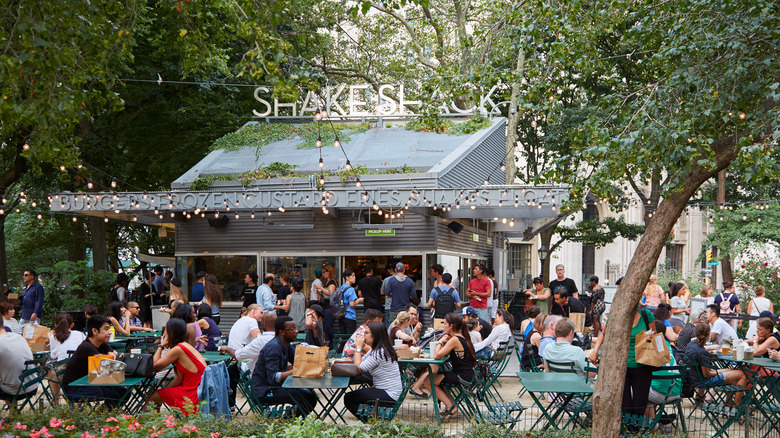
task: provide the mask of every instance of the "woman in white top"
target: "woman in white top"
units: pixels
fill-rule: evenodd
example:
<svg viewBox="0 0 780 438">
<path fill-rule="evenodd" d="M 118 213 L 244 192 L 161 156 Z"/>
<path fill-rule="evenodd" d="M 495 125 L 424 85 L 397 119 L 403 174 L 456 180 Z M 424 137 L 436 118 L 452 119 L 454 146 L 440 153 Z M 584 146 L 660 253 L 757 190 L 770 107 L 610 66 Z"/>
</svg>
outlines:
<svg viewBox="0 0 780 438">
<path fill-rule="evenodd" d="M 384 324 L 380 322 L 369 322 L 364 335 L 356 337 L 354 363 L 359 369 L 361 373 L 369 372 L 373 378 L 373 387 L 358 389 L 344 395 L 344 405 L 355 417 L 360 404 L 372 403 L 376 400 L 392 403 L 397 401 L 402 391 L 402 384 L 397 359 L 397 355 L 391 344 Z M 371 346 L 370 351 L 363 356 L 363 347 L 367 344 Z M 368 418 L 358 418 L 365 422 Z"/>
<path fill-rule="evenodd" d="M 714 298 L 712 295 L 712 287 L 709 285 L 704 285 L 699 296 L 700 298 L 704 298 L 707 306 L 714 303 Z"/>
<path fill-rule="evenodd" d="M 673 283 L 670 288 L 670 294 L 671 298 L 670 302 L 671 306 L 671 314 L 670 319 L 674 319 L 680 322 L 684 326 L 690 313 L 690 310 L 687 298 L 690 294 L 685 283 L 681 282 Z"/>
<path fill-rule="evenodd" d="M 751 300 L 748 305 L 747 310 L 748 315 L 757 316 L 763 311 L 767 311 L 767 310 L 774 314 L 773 303 L 765 297 L 765 287 L 760 285 L 755 287 L 754 292 L 755 290 L 756 297 Z M 750 320 L 748 330 L 746 334 L 747 339 L 753 338 L 757 334 L 756 320 Z"/>
<path fill-rule="evenodd" d="M 473 345 L 478 358 L 488 358 L 492 356 L 494 352 L 500 348 L 501 343 L 507 343 L 512 335 L 512 328 L 514 324 L 513 316 L 506 309 L 498 309 L 494 324 L 493 329 L 488 337 L 480 342 Z M 491 349 L 485 348 L 489 346 L 492 347 Z"/>
<path fill-rule="evenodd" d="M 314 269 L 315 278 L 312 283 L 310 292 L 309 305 L 315 304 L 319 304 L 321 300 L 321 292 L 318 290 L 323 287 L 323 283 L 320 279 L 322 276 L 322 267 L 319 266 Z"/>
<path fill-rule="evenodd" d="M 21 327 L 18 321 L 15 318 L 14 320 L 15 312 L 14 304 L 9 301 L 0 302 L 0 316 L 2 316 L 2 321 L 3 325 L 11 329 L 12 333 L 21 334 Z"/>
<path fill-rule="evenodd" d="M 86 338 L 83 332 L 71 330 L 74 324 L 71 314 L 65 313 L 58 313 L 55 320 L 55 328 L 49 335 L 50 356 L 53 361 L 59 361 L 69 357 L 68 351 L 75 351 L 78 347 Z M 55 370 L 50 370 L 50 387 L 56 404 L 60 395 L 58 379 L 54 376 Z"/>
</svg>

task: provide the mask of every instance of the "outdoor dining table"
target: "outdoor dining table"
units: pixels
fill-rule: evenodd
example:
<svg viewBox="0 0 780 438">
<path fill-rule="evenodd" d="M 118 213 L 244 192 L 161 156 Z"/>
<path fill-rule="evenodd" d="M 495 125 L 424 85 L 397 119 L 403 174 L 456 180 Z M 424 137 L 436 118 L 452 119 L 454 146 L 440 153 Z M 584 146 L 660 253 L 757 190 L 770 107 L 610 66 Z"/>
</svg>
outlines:
<svg viewBox="0 0 780 438">
<path fill-rule="evenodd" d="M 402 373 L 407 366 L 416 366 L 425 367 L 429 374 L 432 402 L 434 409 L 434 417 L 440 426 L 442 421 L 439 415 L 439 408 L 435 390 L 434 377 L 432 366 L 435 365 L 441 368 L 449 360 L 446 358 L 438 359 L 434 359 L 431 357 L 423 357 L 425 358 L 403 359 L 398 359 L 398 363 Z"/>
<path fill-rule="evenodd" d="M 285 379 L 281 388 L 292 389 L 307 389 L 315 391 L 319 393 L 317 404 L 320 406 L 319 412 L 316 406 L 313 412 L 320 418 L 328 417 L 336 423 L 338 418 L 344 423 L 346 423 L 341 411 L 335 408 L 337 403 L 344 394 L 349 386 L 350 377 L 335 377 L 328 373 L 319 378 L 308 378 L 291 376 Z M 291 397 L 300 410 L 305 410 L 303 404 L 306 400 L 298 400 L 291 391 L 290 394 Z"/>
<path fill-rule="evenodd" d="M 220 353 L 219 351 L 203 351 L 199 352 L 206 362 L 208 364 L 223 362 L 228 362 L 234 358 L 227 354 Z"/>
<path fill-rule="evenodd" d="M 124 409 L 127 413 L 134 414 L 140 412 L 148 395 L 155 389 L 155 380 L 150 378 L 138 377 L 126 377 L 122 383 L 114 384 L 97 384 L 89 383 L 89 377 L 88 375 L 71 382 L 68 386 L 72 388 L 87 388 L 92 387 L 107 388 L 120 388 L 124 390 L 117 401 L 117 406 Z"/>
<path fill-rule="evenodd" d="M 545 430 L 551 426 L 555 429 L 566 429 L 583 410 L 593 393 L 593 388 L 585 382 L 583 378 L 573 373 L 521 372 L 517 375 L 536 405 L 540 408 L 548 423 L 544 428 Z M 582 397 L 582 401 L 576 409 L 571 413 L 568 421 L 561 427 L 556 423 L 557 419 L 565 413 L 567 405 L 576 396 Z M 546 407 L 542 393 L 554 393 L 558 395 Z M 538 424 L 541 419 L 540 417 L 531 428 L 532 429 Z M 555 406 L 555 410 L 551 415 L 549 411 Z"/>
<path fill-rule="evenodd" d="M 773 389 L 778 383 L 778 375 L 780 375 L 780 361 L 775 361 L 771 359 L 762 357 L 756 357 L 752 359 L 747 359 L 737 360 L 731 355 L 726 355 L 718 354 L 715 357 L 722 361 L 733 364 L 741 368 L 742 366 L 753 367 L 759 367 L 765 370 L 764 373 L 755 371 L 751 372 L 745 372 L 750 382 L 750 389 L 744 393 L 744 397 L 749 397 L 750 403 L 746 406 L 745 425 L 746 432 L 750 430 L 751 409 L 755 409 L 760 414 L 771 424 L 780 421 L 780 412 L 777 412 L 776 406 L 780 403 Z"/>
</svg>

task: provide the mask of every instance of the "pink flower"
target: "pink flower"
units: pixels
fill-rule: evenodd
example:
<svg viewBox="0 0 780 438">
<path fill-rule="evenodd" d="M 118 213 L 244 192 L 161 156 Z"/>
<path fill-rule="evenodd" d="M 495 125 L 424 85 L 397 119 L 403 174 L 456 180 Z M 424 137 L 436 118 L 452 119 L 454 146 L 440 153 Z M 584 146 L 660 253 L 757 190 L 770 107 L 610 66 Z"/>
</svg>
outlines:
<svg viewBox="0 0 780 438">
<path fill-rule="evenodd" d="M 13 428 L 16 430 L 26 430 L 28 429 L 27 425 L 24 425 L 19 422 L 17 422 L 16 426 Z"/>
<path fill-rule="evenodd" d="M 219 438 L 220 436 L 220 434 L 216 432 L 212 432 L 210 435 L 210 438 Z"/>
<path fill-rule="evenodd" d="M 52 417 L 50 420 L 49 424 L 51 428 L 58 428 L 62 426 L 62 421 L 59 419 Z"/>
<path fill-rule="evenodd" d="M 83 438 L 96 438 L 96 436 L 95 435 L 91 435 L 87 432 L 85 432 L 80 435 Z"/>
<path fill-rule="evenodd" d="M 76 428 L 77 427 L 73 425 L 69 425 L 64 429 L 68 430 L 72 430 Z"/>
</svg>

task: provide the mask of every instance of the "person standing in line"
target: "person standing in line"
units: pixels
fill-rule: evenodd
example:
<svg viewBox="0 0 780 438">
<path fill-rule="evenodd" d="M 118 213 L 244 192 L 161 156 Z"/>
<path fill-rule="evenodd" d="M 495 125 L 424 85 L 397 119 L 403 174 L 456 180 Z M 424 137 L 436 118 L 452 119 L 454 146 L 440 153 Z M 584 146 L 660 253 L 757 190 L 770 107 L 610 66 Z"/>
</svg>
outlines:
<svg viewBox="0 0 780 438">
<path fill-rule="evenodd" d="M 42 286 L 38 281 L 36 272 L 31 269 L 26 269 L 23 274 L 23 279 L 25 284 L 24 289 L 24 294 L 22 300 L 22 311 L 19 323 L 22 328 L 27 323 L 36 325 L 40 324 L 43 309 L 44 299 L 44 290 Z"/>
<path fill-rule="evenodd" d="M 462 269 L 458 269 L 456 274 L 457 274 L 456 278 L 453 279 L 451 285 L 455 290 L 459 291 L 460 289 L 462 274 Z"/>
<path fill-rule="evenodd" d="M 389 281 L 395 273 L 395 269 L 393 263 L 388 263 L 386 266 L 387 276 L 383 280 L 382 285 L 380 289 L 381 294 L 385 297 L 385 303 L 384 307 L 385 317 L 385 322 L 389 330 L 389 325 L 391 321 L 389 321 L 392 304 L 392 299 L 387 294 L 387 285 Z"/>
<path fill-rule="evenodd" d="M 362 298 L 358 298 L 353 286 L 355 283 L 355 275 L 353 271 L 348 269 L 341 274 L 344 281 L 341 287 L 343 294 L 342 298 L 346 309 L 346 314 L 339 321 L 341 332 L 342 333 L 346 334 L 355 332 L 357 327 L 356 318 L 356 313 L 355 309 L 356 305 L 361 303 L 365 300 Z"/>
<path fill-rule="evenodd" d="M 194 302 L 199 302 L 203 300 L 204 296 L 204 290 L 205 276 L 208 274 L 204 271 L 198 271 L 196 275 L 196 282 L 193 286 L 191 290 L 191 300 Z"/>
<path fill-rule="evenodd" d="M 486 276 L 486 269 L 482 264 L 477 264 L 473 269 L 473 274 L 474 278 L 470 281 L 466 293 L 466 297 L 470 299 L 469 306 L 476 310 L 478 317 L 485 321 L 489 321 L 490 317 L 488 309 L 488 299 L 491 293 L 490 291 L 492 282 Z"/>
<path fill-rule="evenodd" d="M 283 312 L 291 317 L 296 323 L 299 332 L 303 332 L 306 328 L 306 314 L 307 304 L 305 295 L 301 292 L 303 288 L 303 277 L 294 277 L 291 282 L 292 292 L 287 295 L 282 306 L 279 306 Z"/>
<path fill-rule="evenodd" d="M 158 265 L 153 268 L 154 276 L 152 283 L 153 300 L 152 304 L 157 304 L 161 302 L 164 302 L 165 286 L 166 281 L 163 275 L 163 270 L 161 266 Z"/>
<path fill-rule="evenodd" d="M 714 303 L 720 307 L 720 316 L 734 314 L 737 316 L 741 313 L 741 307 L 739 299 L 735 293 L 733 282 L 723 282 L 724 291 L 718 294 L 714 299 Z M 729 322 L 734 330 L 741 324 L 741 320 L 737 319 L 733 319 Z"/>
<path fill-rule="evenodd" d="M 272 274 L 266 274 L 263 278 L 263 284 L 261 284 L 257 290 L 256 296 L 257 304 L 261 306 L 264 311 L 275 311 L 275 303 L 276 299 L 271 286 L 275 281 L 275 276 Z"/>
<path fill-rule="evenodd" d="M 444 267 L 440 264 L 435 264 L 431 267 L 430 272 L 431 277 L 433 280 L 433 288 L 438 287 L 442 285 L 442 276 L 444 272 Z"/>
<path fill-rule="evenodd" d="M 245 308 L 252 304 L 255 304 L 257 299 L 257 294 L 256 294 L 258 287 L 257 283 L 258 279 L 258 275 L 253 272 L 245 274 L 244 279 L 245 287 L 242 293 L 242 297 L 243 301 L 242 307 Z"/>
<path fill-rule="evenodd" d="M 488 301 L 488 308 L 491 321 L 495 320 L 499 304 L 498 289 L 497 282 L 494 277 L 495 273 L 492 268 L 488 268 L 487 277 L 491 283 L 491 294 Z"/>
<path fill-rule="evenodd" d="M 433 318 L 443 319 L 447 313 L 454 312 L 456 308 L 460 308 L 462 304 L 456 289 L 451 286 L 452 276 L 449 272 L 442 275 L 442 284 L 434 288 L 429 297 L 428 305 L 432 314 Z M 437 299 L 439 303 L 437 304 Z"/>
<path fill-rule="evenodd" d="M 565 276 L 565 268 L 563 264 L 558 264 L 555 269 L 556 271 L 556 279 L 550 282 L 548 287 L 551 291 L 555 291 L 557 287 L 561 286 L 565 287 L 570 297 L 574 298 L 579 299 L 579 292 L 575 282 L 572 279 Z"/>
<path fill-rule="evenodd" d="M 765 287 L 760 285 L 754 288 L 756 298 L 751 299 L 747 307 L 747 315 L 758 317 L 763 311 L 769 311 L 770 313 L 774 313 L 773 303 L 765 297 Z M 748 330 L 746 335 L 746 339 L 753 338 L 756 334 L 757 331 L 756 320 L 750 320 Z"/>
<path fill-rule="evenodd" d="M 410 303 L 412 299 L 417 297 L 416 290 L 414 282 L 404 274 L 406 269 L 404 263 L 398 262 L 395 267 L 396 274 L 391 277 L 388 281 L 385 292 L 387 296 L 391 298 L 390 318 L 394 321 L 400 311 L 404 311 L 406 306 Z"/>
<path fill-rule="evenodd" d="M 109 294 L 108 305 L 112 302 L 117 301 L 124 303 L 128 302 L 127 301 L 127 294 L 128 276 L 123 273 L 119 273 L 116 278 L 114 287 L 112 289 Z"/>
<path fill-rule="evenodd" d="M 322 273 L 322 267 L 318 265 L 314 270 L 315 279 L 313 281 L 311 287 L 309 301 L 310 305 L 318 304 L 319 305 L 322 301 L 322 294 L 319 289 L 323 287 L 322 279 L 321 281 Z"/>
<path fill-rule="evenodd" d="M 605 292 L 603 288 L 599 283 L 599 278 L 594 275 L 589 280 L 591 288 L 591 296 L 590 313 L 592 317 L 594 332 L 593 336 L 597 337 L 601 330 L 601 318 L 606 308 L 605 303 Z"/>
<path fill-rule="evenodd" d="M 380 279 L 373 275 L 374 271 L 372 264 L 365 264 L 363 271 L 366 275 L 357 282 L 357 288 L 358 296 L 364 298 L 364 305 L 365 309 L 371 308 L 379 310 L 383 310 L 381 299 L 382 294 L 380 290 L 383 282 Z"/>
<path fill-rule="evenodd" d="M 212 310 L 212 318 L 218 325 L 220 321 L 220 309 L 223 299 L 223 293 L 219 286 L 219 285 L 215 276 L 211 274 L 207 274 L 204 278 L 204 296 L 203 303 L 208 304 Z M 196 303 L 198 306 L 200 303 Z"/>
</svg>

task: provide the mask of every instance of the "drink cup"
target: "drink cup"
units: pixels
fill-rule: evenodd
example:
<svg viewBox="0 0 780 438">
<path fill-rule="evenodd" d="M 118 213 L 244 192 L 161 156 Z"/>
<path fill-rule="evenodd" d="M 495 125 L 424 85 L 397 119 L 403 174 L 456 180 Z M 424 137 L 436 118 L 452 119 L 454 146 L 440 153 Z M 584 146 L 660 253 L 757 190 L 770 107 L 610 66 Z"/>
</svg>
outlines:
<svg viewBox="0 0 780 438">
<path fill-rule="evenodd" d="M 727 345 L 722 345 L 722 354 L 724 355 L 728 355 L 729 353 L 729 346 Z"/>
<path fill-rule="evenodd" d="M 401 346 L 403 342 L 402 341 L 401 339 L 395 339 L 394 342 L 394 347 L 396 347 L 396 349 Z"/>
<path fill-rule="evenodd" d="M 429 343 L 430 353 L 430 357 L 432 357 L 433 358 L 436 348 L 438 344 L 438 341 L 432 341 Z"/>
</svg>

